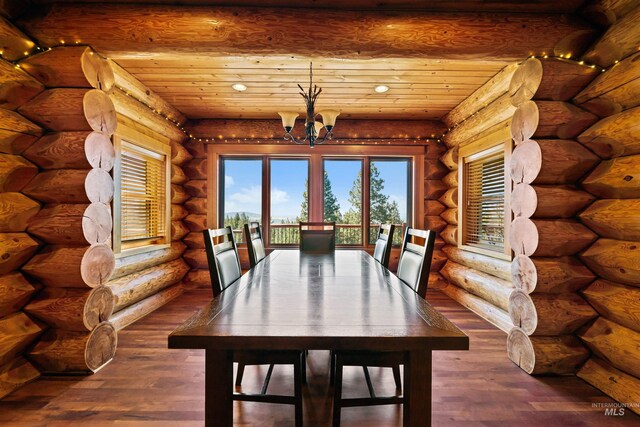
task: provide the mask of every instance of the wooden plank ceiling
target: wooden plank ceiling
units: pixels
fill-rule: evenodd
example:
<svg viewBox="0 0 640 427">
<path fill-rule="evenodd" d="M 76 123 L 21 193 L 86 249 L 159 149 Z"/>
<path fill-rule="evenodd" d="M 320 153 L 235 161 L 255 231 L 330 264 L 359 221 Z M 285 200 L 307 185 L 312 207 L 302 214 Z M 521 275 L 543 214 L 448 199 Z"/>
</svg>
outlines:
<svg viewBox="0 0 640 427">
<path fill-rule="evenodd" d="M 190 118 L 242 118 L 257 119 L 278 118 L 277 111 L 298 111 L 303 114 L 306 108 L 297 84 L 301 84 L 306 89 L 309 85 L 309 63 L 313 60 L 313 82 L 323 89 L 316 105 L 316 112 L 325 109 L 340 109 L 342 118 L 365 119 L 439 119 L 505 66 L 505 61 L 421 60 L 411 59 L 357 60 L 335 60 L 323 58 L 276 58 L 270 57 L 234 58 L 230 57 L 220 58 L 199 56 L 188 61 L 138 58 L 117 59 L 118 63 Z M 386 85 L 390 89 L 385 93 L 375 93 L 374 88 L 378 85 Z M 245 84 L 247 90 L 240 93 L 231 87 L 237 83 Z"/>
<path fill-rule="evenodd" d="M 477 0 L 451 1 L 392 0 L 373 5 L 363 0 L 327 0 L 316 10 L 307 12 L 300 9 L 236 9 L 217 6 L 294 6 L 309 3 L 278 0 L 207 1 L 203 0 L 139 0 L 135 4 L 81 4 L 95 2 L 89 0 L 68 4 L 64 1 L 34 0 L 41 4 L 54 3 L 50 9 L 23 17 L 22 26 L 44 46 L 55 46 L 63 41 L 89 44 L 118 63 L 190 118 L 255 119 L 277 119 L 277 111 L 294 110 L 304 114 L 304 102 L 296 85 L 309 86 L 309 63 L 313 61 L 314 83 L 323 88 L 315 110 L 340 109 L 342 119 L 438 120 L 509 63 L 543 49 L 551 50 L 570 35 L 586 30 L 564 15 L 550 15 L 574 12 L 583 0 L 522 2 L 514 0 L 481 1 Z M 375 93 L 376 85 L 388 85 L 388 93 Z M 236 82 L 245 85 L 248 90 L 240 92 L 231 88 Z M 352 10 L 331 13 L 332 8 Z M 535 39 L 522 31 L 539 34 Z M 518 11 L 537 15 L 513 14 Z M 204 4 L 218 7 L 205 9 Z"/>
</svg>

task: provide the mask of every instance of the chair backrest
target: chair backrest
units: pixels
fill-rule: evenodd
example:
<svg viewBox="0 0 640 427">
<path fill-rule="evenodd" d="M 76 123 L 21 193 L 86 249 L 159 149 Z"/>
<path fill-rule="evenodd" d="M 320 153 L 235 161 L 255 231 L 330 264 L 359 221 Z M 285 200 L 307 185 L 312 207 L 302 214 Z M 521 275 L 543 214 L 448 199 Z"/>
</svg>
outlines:
<svg viewBox="0 0 640 427">
<path fill-rule="evenodd" d="M 256 265 L 263 259 L 266 257 L 266 253 L 260 224 L 257 222 L 251 222 L 248 224 L 244 224 L 245 242 L 246 240 L 250 264 L 252 268 Z"/>
<path fill-rule="evenodd" d="M 392 241 L 395 229 L 395 225 L 391 224 L 381 224 L 379 227 L 374 249 L 373 257 L 385 267 L 388 268 L 389 264 L 390 254 L 392 246 Z"/>
<path fill-rule="evenodd" d="M 214 296 L 217 296 L 234 282 L 242 275 L 239 257 L 231 226 L 218 229 L 207 229 L 203 230 L 204 239 L 213 291 Z"/>
<path fill-rule="evenodd" d="M 336 229 L 335 222 L 299 222 L 300 246 L 301 251 L 321 253 L 330 253 L 335 251 L 336 237 Z"/>
<path fill-rule="evenodd" d="M 425 298 L 427 289 L 428 279 L 431 264 L 435 241 L 435 232 L 430 230 L 423 230 L 407 227 L 405 233 L 397 272 L 397 276 L 423 298 Z M 420 238 L 425 243 L 419 244 L 411 242 L 413 236 Z"/>
</svg>

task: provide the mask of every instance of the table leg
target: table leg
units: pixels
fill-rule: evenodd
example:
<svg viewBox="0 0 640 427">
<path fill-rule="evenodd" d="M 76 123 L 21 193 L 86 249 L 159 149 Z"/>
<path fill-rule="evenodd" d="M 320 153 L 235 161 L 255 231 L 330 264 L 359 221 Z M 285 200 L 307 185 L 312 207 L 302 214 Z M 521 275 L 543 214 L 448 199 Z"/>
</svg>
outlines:
<svg viewBox="0 0 640 427">
<path fill-rule="evenodd" d="M 432 398 L 432 352 L 429 350 L 415 350 L 407 353 L 405 360 L 404 373 L 404 396 L 405 402 L 403 406 L 403 427 L 423 427 L 431 425 Z"/>
<path fill-rule="evenodd" d="M 232 427 L 233 423 L 233 360 L 231 351 L 206 350 L 205 357 L 205 426 L 215 427 L 225 426 Z"/>
</svg>

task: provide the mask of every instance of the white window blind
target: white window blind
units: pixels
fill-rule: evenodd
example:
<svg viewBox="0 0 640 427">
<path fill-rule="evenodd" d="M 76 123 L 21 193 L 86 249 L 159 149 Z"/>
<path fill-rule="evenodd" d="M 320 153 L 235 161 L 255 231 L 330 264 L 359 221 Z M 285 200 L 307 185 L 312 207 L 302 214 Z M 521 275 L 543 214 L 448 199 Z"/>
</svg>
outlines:
<svg viewBox="0 0 640 427">
<path fill-rule="evenodd" d="M 121 152 L 121 242 L 129 242 L 144 239 L 157 239 L 166 235 L 166 156 L 144 150 L 129 144 L 123 144 Z"/>
<path fill-rule="evenodd" d="M 475 159 L 465 163 L 464 178 L 465 204 L 463 238 L 465 244 L 499 252 L 504 252 L 505 226 L 504 222 L 505 212 L 505 202 L 504 151 L 483 158 Z"/>
</svg>

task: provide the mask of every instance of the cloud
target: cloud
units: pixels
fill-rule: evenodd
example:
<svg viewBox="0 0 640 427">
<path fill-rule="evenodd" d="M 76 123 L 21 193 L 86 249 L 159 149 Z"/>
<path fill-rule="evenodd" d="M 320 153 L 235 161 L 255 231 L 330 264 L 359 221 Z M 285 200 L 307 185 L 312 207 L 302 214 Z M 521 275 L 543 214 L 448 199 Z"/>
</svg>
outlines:
<svg viewBox="0 0 640 427">
<path fill-rule="evenodd" d="M 238 203 L 239 204 L 252 204 L 256 203 L 259 205 L 261 202 L 262 193 L 261 191 L 261 187 L 256 185 L 248 188 L 243 188 L 238 192 L 231 194 L 229 197 L 230 200 Z"/>
<path fill-rule="evenodd" d="M 271 192 L 271 202 L 276 204 L 289 202 L 288 201 L 290 200 L 289 194 L 285 191 L 274 187 Z"/>
<path fill-rule="evenodd" d="M 225 188 L 228 188 L 234 185 L 234 181 L 233 177 L 229 175 L 225 175 L 224 177 L 225 183 Z"/>
</svg>

